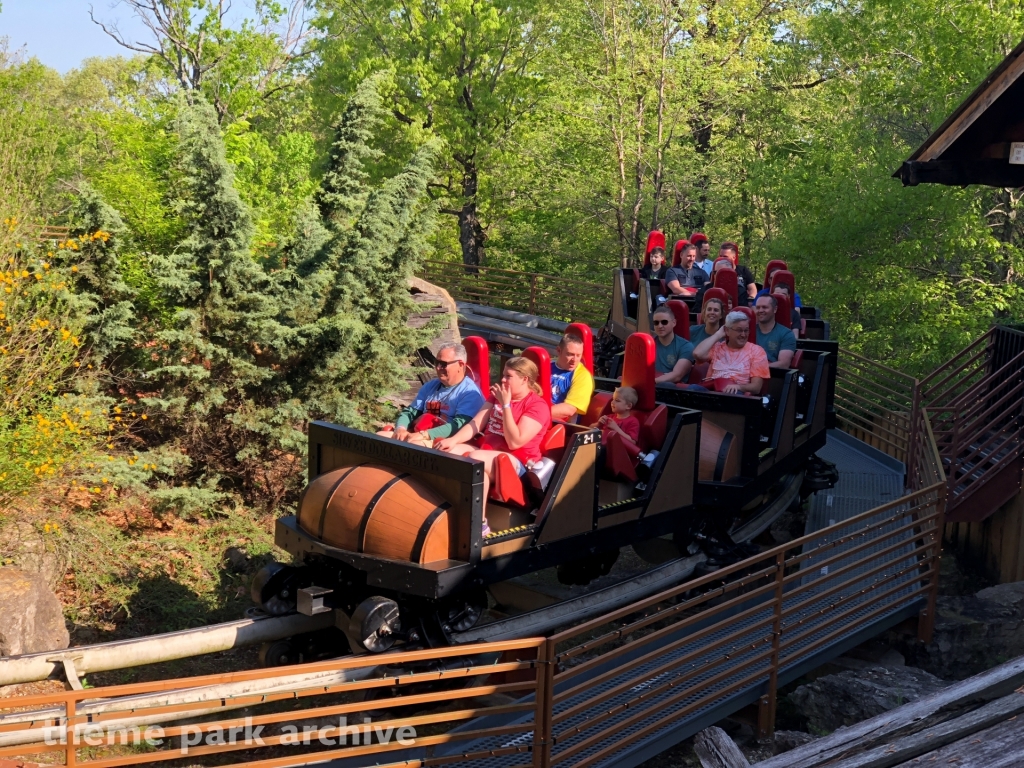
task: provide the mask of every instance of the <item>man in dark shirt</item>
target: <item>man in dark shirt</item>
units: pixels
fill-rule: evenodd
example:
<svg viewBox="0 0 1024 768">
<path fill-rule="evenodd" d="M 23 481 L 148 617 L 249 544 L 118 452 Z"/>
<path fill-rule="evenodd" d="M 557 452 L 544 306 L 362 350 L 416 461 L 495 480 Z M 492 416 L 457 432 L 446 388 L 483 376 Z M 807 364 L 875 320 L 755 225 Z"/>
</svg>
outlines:
<svg viewBox="0 0 1024 768">
<path fill-rule="evenodd" d="M 697 247 L 691 244 L 684 247 L 680 254 L 680 266 L 669 268 L 666 278 L 666 286 L 673 295 L 693 295 L 706 283 L 706 275 L 704 271 L 694 265 L 697 253 Z"/>
<path fill-rule="evenodd" d="M 719 258 L 729 258 L 737 272 L 740 291 L 740 300 L 743 304 L 744 295 L 751 301 L 756 297 L 757 291 L 757 287 L 755 277 L 749 268 L 745 265 L 739 264 L 738 255 L 738 246 L 735 242 L 726 241 L 721 244 L 719 252 Z"/>
</svg>

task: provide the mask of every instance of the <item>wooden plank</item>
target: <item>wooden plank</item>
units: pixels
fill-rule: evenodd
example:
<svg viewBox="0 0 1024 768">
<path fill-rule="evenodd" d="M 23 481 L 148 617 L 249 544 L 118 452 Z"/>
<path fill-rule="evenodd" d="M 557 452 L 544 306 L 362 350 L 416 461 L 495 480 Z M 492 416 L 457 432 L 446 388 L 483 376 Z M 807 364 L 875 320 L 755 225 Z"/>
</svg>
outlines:
<svg viewBox="0 0 1024 768">
<path fill-rule="evenodd" d="M 973 734 L 923 757 L 899 764 L 896 768 L 922 768 L 922 766 L 955 766 L 955 768 L 1019 768 L 1024 762 L 1024 718 L 1014 716 L 985 730 Z"/>
<path fill-rule="evenodd" d="M 750 764 L 732 739 L 719 727 L 713 726 L 703 730 L 696 735 L 693 749 L 699 758 L 703 768 L 749 768 Z"/>
<path fill-rule="evenodd" d="M 938 158 L 1012 85 L 1024 71 L 1024 55 L 1018 55 L 1015 61 L 995 79 L 988 86 L 952 124 L 923 151 L 917 159 L 926 162 Z"/>
<path fill-rule="evenodd" d="M 1008 696 L 991 702 L 967 714 L 924 730 L 907 738 L 885 744 L 851 757 L 828 763 L 829 768 L 891 768 L 912 759 L 929 753 L 996 725 L 1024 711 L 1024 693 L 1014 692 Z"/>
<path fill-rule="evenodd" d="M 1020 657 L 919 700 L 834 733 L 796 749 L 757 764 L 757 768 L 816 768 L 827 761 L 845 757 L 852 749 L 867 749 L 886 744 L 919 732 L 955 716 L 961 710 L 966 710 L 1010 694 L 1024 682 L 1024 657 Z"/>
</svg>

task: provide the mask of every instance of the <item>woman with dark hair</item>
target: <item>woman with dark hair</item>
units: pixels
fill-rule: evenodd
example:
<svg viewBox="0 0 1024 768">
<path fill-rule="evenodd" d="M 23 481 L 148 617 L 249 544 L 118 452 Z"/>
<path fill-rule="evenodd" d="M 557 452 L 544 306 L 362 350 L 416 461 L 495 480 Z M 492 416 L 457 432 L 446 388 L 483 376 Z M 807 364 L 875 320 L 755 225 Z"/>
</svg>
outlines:
<svg viewBox="0 0 1024 768">
<path fill-rule="evenodd" d="M 526 473 L 529 464 L 542 458 L 540 445 L 551 424 L 551 409 L 541 395 L 542 390 L 538 382 L 539 372 L 537 367 L 529 358 L 513 357 L 506 363 L 500 382 L 492 385 L 489 398 L 476 415 L 455 434 L 436 443 L 434 448 L 482 461 L 484 465 L 483 510 L 484 515 L 483 536 L 491 533 L 486 519 L 486 506 L 496 458 L 503 453 L 509 456 L 520 477 Z M 479 433 L 485 435 L 478 448 L 467 443 Z"/>
</svg>

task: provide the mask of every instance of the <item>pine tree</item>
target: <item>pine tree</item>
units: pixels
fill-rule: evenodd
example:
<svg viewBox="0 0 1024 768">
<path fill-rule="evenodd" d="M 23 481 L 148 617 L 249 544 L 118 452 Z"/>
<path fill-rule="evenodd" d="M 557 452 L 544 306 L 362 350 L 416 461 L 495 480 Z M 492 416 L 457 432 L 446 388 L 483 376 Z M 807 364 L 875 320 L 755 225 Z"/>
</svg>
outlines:
<svg viewBox="0 0 1024 768">
<path fill-rule="evenodd" d="M 128 232 L 118 212 L 105 202 L 100 194 L 86 183 L 81 183 L 71 214 L 70 242 L 74 243 L 74 250 L 56 250 L 59 266 L 74 266 L 74 291 L 72 295 L 77 310 L 85 319 L 84 329 L 91 353 L 97 361 L 107 361 L 116 351 L 125 349 L 135 336 L 135 313 L 129 288 L 122 278 L 120 252 Z"/>
<path fill-rule="evenodd" d="M 270 273 L 252 257 L 252 217 L 236 191 L 213 109 L 202 102 L 181 106 L 178 122 L 178 173 L 184 180 L 175 206 L 189 233 L 174 252 L 153 258 L 155 281 L 175 308 L 170 325 L 156 335 L 160 359 L 149 375 L 161 392 L 146 402 L 162 411 L 163 418 L 153 420 L 153 439 L 177 446 L 191 461 L 190 479 L 223 490 L 242 490 L 249 499 L 275 504 L 303 480 L 298 458 L 305 450 L 304 428 L 310 419 L 323 418 L 354 426 L 367 426 L 384 411 L 381 396 L 402 386 L 402 366 L 421 342 L 405 325 L 411 305 L 406 283 L 426 248 L 436 211 L 425 193 L 437 147 L 429 143 L 416 152 L 401 172 L 373 187 L 363 165 L 378 155 L 371 143 L 375 126 L 387 117 L 378 96 L 379 77 L 364 83 L 335 126 L 336 139 L 322 190 L 313 205 L 299 214 L 291 243 L 280 253 L 284 268 Z"/>
</svg>

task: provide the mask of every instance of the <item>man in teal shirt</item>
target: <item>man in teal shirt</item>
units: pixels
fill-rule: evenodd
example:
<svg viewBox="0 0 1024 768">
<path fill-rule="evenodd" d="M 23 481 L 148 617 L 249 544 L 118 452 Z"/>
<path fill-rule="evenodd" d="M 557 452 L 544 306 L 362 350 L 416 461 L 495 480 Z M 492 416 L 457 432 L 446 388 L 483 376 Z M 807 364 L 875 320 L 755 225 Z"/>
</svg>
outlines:
<svg viewBox="0 0 1024 768">
<path fill-rule="evenodd" d="M 675 315 L 670 307 L 662 306 L 654 311 L 652 321 L 656 344 L 655 383 L 676 383 L 683 382 L 689 374 L 692 364 L 693 346 L 684 338 L 673 334 L 676 323 Z"/>
<path fill-rule="evenodd" d="M 766 294 L 757 298 L 754 309 L 758 324 L 756 335 L 756 343 L 763 348 L 767 356 L 770 368 L 789 368 L 796 350 L 796 340 L 791 330 L 777 323 L 775 319 L 778 303 L 772 295 Z"/>
</svg>

